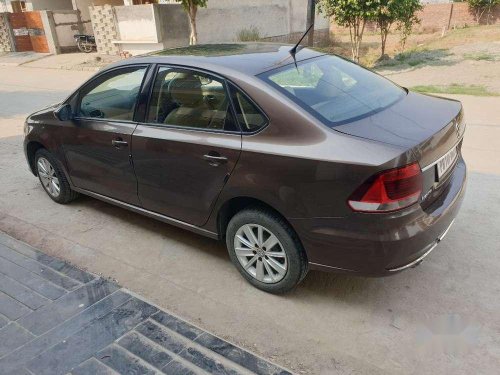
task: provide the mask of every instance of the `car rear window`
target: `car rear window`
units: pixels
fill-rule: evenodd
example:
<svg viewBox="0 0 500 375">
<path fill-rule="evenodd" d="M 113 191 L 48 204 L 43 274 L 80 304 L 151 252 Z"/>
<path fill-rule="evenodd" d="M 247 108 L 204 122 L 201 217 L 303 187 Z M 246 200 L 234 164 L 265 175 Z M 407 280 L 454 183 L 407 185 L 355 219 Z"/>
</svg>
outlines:
<svg viewBox="0 0 500 375">
<path fill-rule="evenodd" d="M 390 81 L 358 65 L 337 56 L 327 55 L 299 62 L 297 66 L 292 64 L 261 74 L 261 78 L 291 98 L 302 107 L 320 119 L 328 126 L 332 127 L 363 118 L 389 107 L 406 95 L 406 91 Z"/>
</svg>

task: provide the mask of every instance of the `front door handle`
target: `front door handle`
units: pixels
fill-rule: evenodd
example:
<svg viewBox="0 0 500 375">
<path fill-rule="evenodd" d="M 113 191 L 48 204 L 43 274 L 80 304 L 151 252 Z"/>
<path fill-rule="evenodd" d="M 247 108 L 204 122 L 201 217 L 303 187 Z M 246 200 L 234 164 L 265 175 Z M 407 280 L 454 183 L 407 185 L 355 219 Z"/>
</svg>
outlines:
<svg viewBox="0 0 500 375">
<path fill-rule="evenodd" d="M 113 142 L 112 143 L 113 147 L 119 148 L 123 147 L 128 146 L 128 142 L 124 141 L 120 139 L 115 139 L 111 141 Z"/>
<path fill-rule="evenodd" d="M 203 155 L 203 159 L 209 162 L 209 164 L 213 166 L 217 166 L 223 163 L 226 163 L 228 159 L 226 159 L 228 158 L 220 155 L 221 154 L 215 153 L 211 153 Z"/>
</svg>

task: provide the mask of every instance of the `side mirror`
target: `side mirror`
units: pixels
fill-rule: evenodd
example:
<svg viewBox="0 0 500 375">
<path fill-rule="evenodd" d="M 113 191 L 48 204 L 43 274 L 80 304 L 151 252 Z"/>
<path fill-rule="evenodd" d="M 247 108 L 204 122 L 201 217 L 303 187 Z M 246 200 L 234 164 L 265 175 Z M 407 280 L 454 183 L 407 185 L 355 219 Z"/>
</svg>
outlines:
<svg viewBox="0 0 500 375">
<path fill-rule="evenodd" d="M 60 106 L 53 112 L 55 117 L 60 121 L 66 121 L 71 120 L 72 116 L 72 110 L 70 104 L 64 104 Z"/>
</svg>

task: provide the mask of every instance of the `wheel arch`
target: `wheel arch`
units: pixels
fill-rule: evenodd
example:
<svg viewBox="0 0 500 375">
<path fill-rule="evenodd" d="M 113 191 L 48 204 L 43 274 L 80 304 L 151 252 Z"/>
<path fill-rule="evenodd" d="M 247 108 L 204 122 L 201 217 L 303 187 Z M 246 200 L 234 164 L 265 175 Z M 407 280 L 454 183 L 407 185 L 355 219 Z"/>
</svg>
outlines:
<svg viewBox="0 0 500 375">
<path fill-rule="evenodd" d="M 222 204 L 217 214 L 217 230 L 219 234 L 219 239 L 224 240 L 225 238 L 227 226 L 232 217 L 242 210 L 249 208 L 258 208 L 272 212 L 279 216 L 293 231 L 303 248 L 304 247 L 300 238 L 295 228 L 285 216 L 275 208 L 269 204 L 259 199 L 246 196 L 242 196 L 238 197 L 234 197 L 229 199 Z"/>
<path fill-rule="evenodd" d="M 35 158 L 36 152 L 40 149 L 47 149 L 43 144 L 37 141 L 30 141 L 26 146 L 26 152 L 29 165 L 30 169 L 33 174 L 33 175 L 37 176 L 37 169 L 35 165 Z"/>
</svg>

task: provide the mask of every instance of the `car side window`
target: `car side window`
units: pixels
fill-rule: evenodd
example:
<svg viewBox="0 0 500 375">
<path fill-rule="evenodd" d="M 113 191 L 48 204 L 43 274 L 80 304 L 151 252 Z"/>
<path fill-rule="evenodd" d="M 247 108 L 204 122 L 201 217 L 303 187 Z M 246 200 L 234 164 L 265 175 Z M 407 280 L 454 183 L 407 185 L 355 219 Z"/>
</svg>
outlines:
<svg viewBox="0 0 500 375">
<path fill-rule="evenodd" d="M 239 130 L 233 117 L 224 81 L 210 75 L 184 69 L 175 69 L 162 66 L 158 71 L 155 81 L 149 107 L 148 122 L 190 128 L 198 128 L 231 131 Z"/>
<path fill-rule="evenodd" d="M 80 93 L 80 103 L 76 112 L 77 117 L 132 121 L 136 104 L 140 89 L 146 69 L 145 67 L 131 67 L 113 71 L 97 78 L 83 89 Z"/>
<path fill-rule="evenodd" d="M 230 89 L 233 101 L 235 107 L 236 115 L 238 121 L 243 132 L 254 132 L 264 127 L 267 123 L 267 119 L 264 115 L 252 101 L 243 93 L 231 84 L 231 89 Z"/>
</svg>

